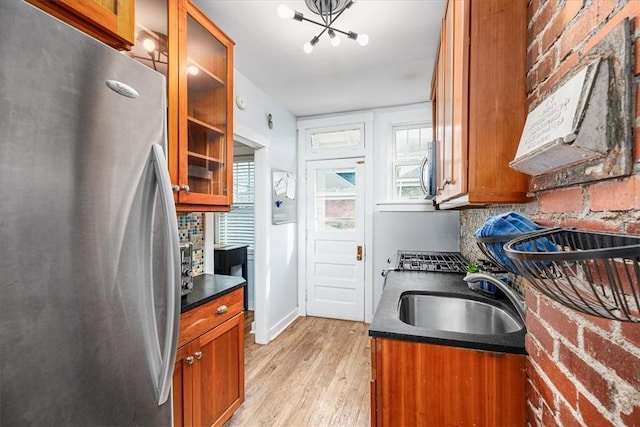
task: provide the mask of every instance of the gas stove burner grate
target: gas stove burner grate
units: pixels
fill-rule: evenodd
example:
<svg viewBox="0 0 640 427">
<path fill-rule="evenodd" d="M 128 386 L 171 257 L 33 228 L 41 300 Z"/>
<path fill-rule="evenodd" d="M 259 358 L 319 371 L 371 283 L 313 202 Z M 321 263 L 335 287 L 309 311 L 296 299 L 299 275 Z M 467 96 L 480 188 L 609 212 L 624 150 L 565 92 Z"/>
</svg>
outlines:
<svg viewBox="0 0 640 427">
<path fill-rule="evenodd" d="M 395 270 L 404 271 L 448 272 L 459 273 L 466 273 L 468 263 L 459 253 L 451 252 L 431 252 L 409 251 L 399 251 Z"/>
</svg>

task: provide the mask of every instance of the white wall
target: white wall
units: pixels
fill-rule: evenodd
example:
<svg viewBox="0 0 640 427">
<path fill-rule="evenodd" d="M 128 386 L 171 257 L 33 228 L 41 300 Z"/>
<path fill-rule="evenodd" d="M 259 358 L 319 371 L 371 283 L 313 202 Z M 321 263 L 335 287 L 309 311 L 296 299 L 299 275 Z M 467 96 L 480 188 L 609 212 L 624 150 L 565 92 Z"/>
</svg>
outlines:
<svg viewBox="0 0 640 427">
<path fill-rule="evenodd" d="M 234 97 L 241 96 L 246 99 L 246 110 L 240 110 L 235 103 L 234 118 L 234 125 L 237 131 L 269 140 L 269 147 L 261 149 L 269 151 L 267 176 L 256 176 L 256 191 L 267 191 L 270 187 L 270 168 L 276 168 L 296 173 L 296 117 L 236 70 L 234 74 Z M 281 225 L 268 225 L 267 234 L 269 261 L 263 274 L 267 275 L 265 295 L 267 303 L 265 316 L 267 323 L 267 342 L 272 339 L 297 316 L 297 260 L 296 227 L 293 223 Z M 267 114 L 272 114 L 274 128 L 268 129 Z M 256 322 L 261 318 L 256 312 Z M 256 296 L 261 294 L 256 289 Z M 260 155 L 256 154 L 256 160 Z"/>
</svg>

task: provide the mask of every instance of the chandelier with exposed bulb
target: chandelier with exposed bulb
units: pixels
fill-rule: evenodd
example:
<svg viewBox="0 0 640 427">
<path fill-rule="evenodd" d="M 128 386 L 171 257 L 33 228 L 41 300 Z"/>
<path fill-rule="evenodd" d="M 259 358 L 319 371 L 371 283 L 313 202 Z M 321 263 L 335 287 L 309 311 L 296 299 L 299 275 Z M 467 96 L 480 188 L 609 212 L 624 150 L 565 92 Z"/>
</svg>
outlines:
<svg viewBox="0 0 640 427">
<path fill-rule="evenodd" d="M 333 23 L 339 18 L 344 11 L 348 9 L 354 4 L 354 0 L 304 0 L 310 11 L 320 16 L 322 22 L 315 21 L 307 18 L 300 12 L 292 10 L 286 4 L 281 4 L 278 8 L 278 15 L 284 19 L 293 19 L 301 22 L 304 21 L 315 24 L 324 28 L 319 33 L 303 46 L 304 52 L 308 54 L 312 52 L 314 47 L 318 42 L 321 36 L 326 32 L 330 39 L 331 44 L 336 47 L 340 45 L 341 40 L 336 33 L 340 33 L 344 35 L 349 39 L 357 41 L 362 46 L 368 45 L 369 37 L 365 34 L 360 34 L 350 31 L 343 31 L 333 27 Z"/>
</svg>

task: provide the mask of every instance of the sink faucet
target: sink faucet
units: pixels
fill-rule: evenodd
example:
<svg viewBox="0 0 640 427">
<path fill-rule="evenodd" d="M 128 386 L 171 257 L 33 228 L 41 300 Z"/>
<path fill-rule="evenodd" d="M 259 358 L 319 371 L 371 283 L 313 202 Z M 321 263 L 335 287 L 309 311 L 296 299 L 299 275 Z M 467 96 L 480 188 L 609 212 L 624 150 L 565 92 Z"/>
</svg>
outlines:
<svg viewBox="0 0 640 427">
<path fill-rule="evenodd" d="M 494 276 L 484 273 L 469 273 L 462 279 L 470 283 L 482 281 L 484 280 L 493 284 L 503 291 L 504 293 L 514 306 L 522 320 L 523 324 L 525 324 L 525 318 L 526 306 L 522 298 L 507 284 Z"/>
</svg>

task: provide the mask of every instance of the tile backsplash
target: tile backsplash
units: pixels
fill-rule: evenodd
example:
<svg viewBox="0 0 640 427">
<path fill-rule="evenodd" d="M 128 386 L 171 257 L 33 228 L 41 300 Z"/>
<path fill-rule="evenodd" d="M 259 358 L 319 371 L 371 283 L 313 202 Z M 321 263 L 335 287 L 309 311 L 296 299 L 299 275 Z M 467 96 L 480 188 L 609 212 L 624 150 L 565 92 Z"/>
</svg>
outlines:
<svg viewBox="0 0 640 427">
<path fill-rule="evenodd" d="M 203 235 L 204 218 L 204 214 L 200 213 L 179 213 L 177 214 L 180 243 L 186 243 L 193 240 L 192 236 L 198 236 L 198 238 Z M 204 273 L 204 248 L 193 250 L 193 264 L 192 268 L 194 275 L 200 275 Z"/>
<path fill-rule="evenodd" d="M 486 259 L 476 244 L 475 235 L 476 230 L 482 226 L 485 220 L 489 217 L 512 211 L 526 215 L 527 208 L 527 204 L 511 204 L 507 205 L 496 205 L 483 208 L 460 210 L 460 242 L 462 255 L 469 261 L 476 261 L 479 259 Z"/>
</svg>

